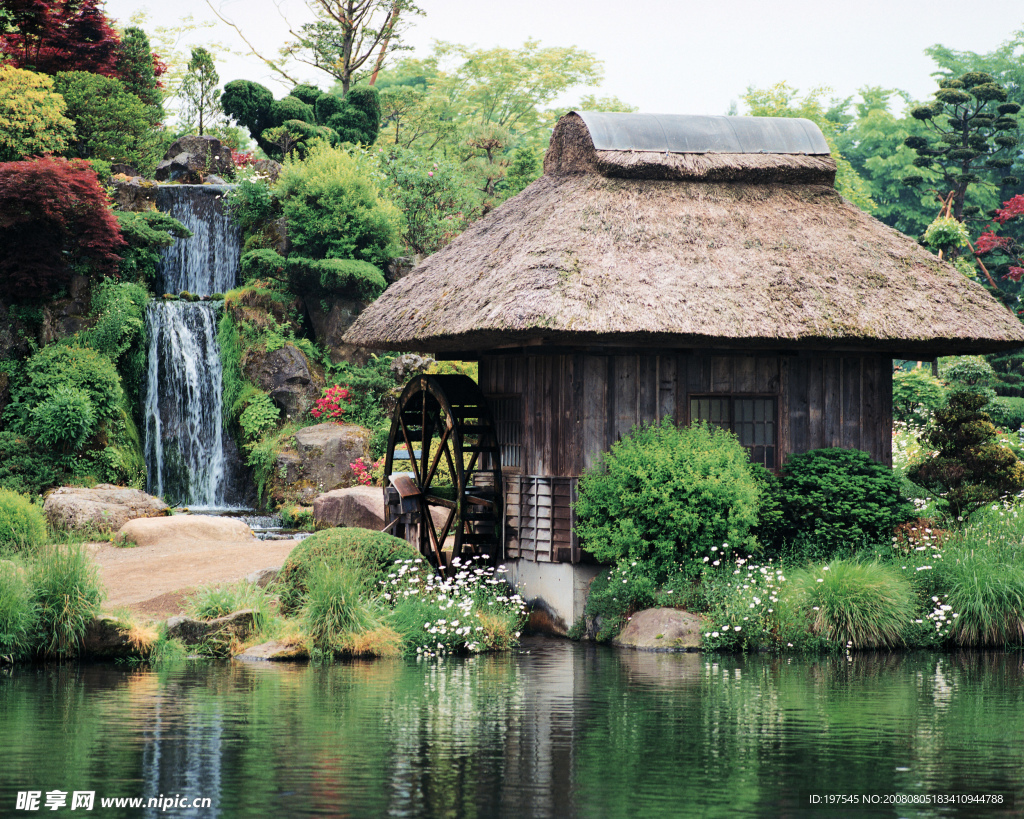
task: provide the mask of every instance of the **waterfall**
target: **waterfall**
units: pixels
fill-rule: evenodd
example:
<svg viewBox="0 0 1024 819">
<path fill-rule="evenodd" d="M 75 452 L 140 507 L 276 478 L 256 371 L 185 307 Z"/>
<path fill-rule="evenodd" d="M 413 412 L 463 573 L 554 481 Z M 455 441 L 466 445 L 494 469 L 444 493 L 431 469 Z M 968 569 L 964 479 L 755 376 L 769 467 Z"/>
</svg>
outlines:
<svg viewBox="0 0 1024 819">
<path fill-rule="evenodd" d="M 221 509 L 237 501 L 229 452 L 231 444 L 223 429 L 223 379 L 216 336 L 217 322 L 214 305 L 208 302 L 171 301 L 157 298 L 147 307 L 148 367 L 144 413 L 147 492 L 164 496 L 168 503 Z M 163 252 L 159 285 L 168 293 L 188 292 L 201 296 L 227 291 L 234 286 L 240 250 L 239 232 L 220 205 L 226 187 L 175 185 L 159 189 L 157 207 L 180 221 L 194 233 L 192 238 L 179 240 Z"/>
</svg>

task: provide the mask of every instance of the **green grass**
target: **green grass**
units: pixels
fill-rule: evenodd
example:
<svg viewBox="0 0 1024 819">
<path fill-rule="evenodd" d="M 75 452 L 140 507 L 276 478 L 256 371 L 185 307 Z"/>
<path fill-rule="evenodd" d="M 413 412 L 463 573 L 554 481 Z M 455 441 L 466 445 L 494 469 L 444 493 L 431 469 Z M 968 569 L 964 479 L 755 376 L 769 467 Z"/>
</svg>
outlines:
<svg viewBox="0 0 1024 819">
<path fill-rule="evenodd" d="M 54 657 L 73 656 L 77 653 L 89 622 L 98 614 L 103 598 L 96 565 L 82 546 L 52 547 L 43 551 L 37 556 L 28 573 L 28 581 L 38 613 L 38 625 L 41 636 L 37 649 L 42 655 Z"/>
<path fill-rule="evenodd" d="M 244 581 L 228 585 L 213 585 L 202 587 L 187 599 L 185 603 L 186 612 L 192 617 L 202 620 L 211 620 L 245 609 L 251 609 L 254 613 L 254 631 L 262 632 L 271 619 L 270 595 L 262 588 Z"/>
<path fill-rule="evenodd" d="M 912 585 L 893 568 L 880 563 L 862 563 L 842 559 L 793 572 L 788 599 L 807 617 L 811 631 L 838 645 L 856 648 L 890 647 L 903 644 L 905 636 L 916 615 L 917 605 Z"/>
<path fill-rule="evenodd" d="M 37 611 L 24 570 L 9 561 L 0 561 L 0 662 L 12 663 L 27 656 L 31 653 L 37 617 Z"/>
<path fill-rule="evenodd" d="M 307 588 L 305 612 L 305 630 L 314 648 L 324 652 L 342 649 L 349 635 L 356 635 L 378 629 L 381 625 L 381 609 L 375 598 L 368 594 L 364 580 L 351 567 L 320 564 L 312 567 L 307 577 Z"/>
<path fill-rule="evenodd" d="M 0 552 L 32 552 L 47 542 L 47 531 L 45 515 L 40 507 L 34 504 L 25 496 L 7 489 L 0 488 Z"/>
</svg>

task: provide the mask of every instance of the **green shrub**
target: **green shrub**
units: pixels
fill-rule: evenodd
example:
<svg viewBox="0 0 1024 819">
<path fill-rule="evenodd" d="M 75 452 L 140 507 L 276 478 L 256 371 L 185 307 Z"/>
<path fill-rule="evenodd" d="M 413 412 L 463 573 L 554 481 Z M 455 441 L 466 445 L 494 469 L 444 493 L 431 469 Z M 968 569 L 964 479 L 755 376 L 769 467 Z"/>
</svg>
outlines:
<svg viewBox="0 0 1024 819">
<path fill-rule="evenodd" d="M 416 551 L 405 541 L 385 533 L 355 528 L 340 528 L 321 531 L 300 542 L 287 557 L 279 576 L 281 612 L 294 611 L 300 607 L 307 591 L 310 572 L 317 566 L 345 567 L 364 584 L 364 589 L 371 590 L 385 577 L 395 560 L 418 557 Z"/>
<path fill-rule="evenodd" d="M 806 616 L 813 632 L 840 646 L 859 648 L 890 647 L 904 643 L 904 637 L 915 617 L 916 601 L 911 585 L 891 568 L 879 563 L 860 563 L 849 560 L 837 560 L 794 573 L 790 581 L 789 602 Z"/>
<path fill-rule="evenodd" d="M 185 610 L 192 617 L 202 620 L 212 620 L 241 610 L 250 609 L 254 612 L 254 628 L 257 632 L 263 629 L 271 617 L 269 594 L 261 587 L 243 581 L 226 585 L 209 585 L 201 588 L 185 600 Z"/>
<path fill-rule="evenodd" d="M 343 649 L 346 636 L 369 631 L 380 627 L 382 611 L 376 600 L 378 595 L 368 591 L 364 578 L 359 575 L 357 567 L 345 564 L 318 563 L 311 567 L 306 579 L 307 585 L 305 616 L 306 631 L 314 648 L 323 651 L 334 651 Z"/>
<path fill-rule="evenodd" d="M 353 291 L 363 299 L 372 300 L 379 296 L 386 287 L 386 282 L 379 268 L 368 262 L 352 259 L 339 259 L 335 258 L 318 260 L 291 255 L 287 260 L 287 268 L 289 280 L 292 289 L 306 297 L 318 297 L 324 295 L 334 295 L 346 291 Z"/>
<path fill-rule="evenodd" d="M 248 394 L 244 409 L 238 416 L 238 422 L 247 441 L 256 441 L 266 432 L 275 428 L 280 418 L 280 411 L 267 394 L 257 389 L 255 389 Z"/>
<path fill-rule="evenodd" d="M 57 387 L 70 387 L 80 389 L 88 395 L 96 412 L 96 422 L 100 423 L 114 416 L 124 397 L 118 373 L 109 358 L 89 348 L 67 346 L 57 343 L 45 347 L 28 359 L 25 368 L 25 383 L 12 395 L 15 411 L 26 424 L 33 409 L 47 400 Z"/>
<path fill-rule="evenodd" d="M 22 494 L 6 489 L 0 489 L 0 551 L 33 551 L 46 543 L 47 535 L 46 521 L 43 511 Z"/>
<path fill-rule="evenodd" d="M 934 377 L 926 367 L 917 367 L 907 370 L 899 370 L 893 374 L 893 415 L 895 420 L 907 422 L 911 421 L 923 422 L 946 402 L 946 390 L 941 381 Z"/>
<path fill-rule="evenodd" d="M 134 212 L 130 211 L 119 211 L 115 214 L 127 247 L 120 251 L 121 261 L 118 266 L 119 276 L 132 282 L 155 282 L 161 259 L 161 249 L 168 247 L 177 239 L 189 238 L 193 234 L 184 224 L 164 213 L 157 211 Z"/>
<path fill-rule="evenodd" d="M 89 623 L 98 614 L 103 597 L 99 583 L 97 567 L 83 546 L 68 546 L 46 550 L 37 558 L 30 571 L 29 582 L 38 612 L 39 652 L 47 656 L 67 657 L 76 655 Z"/>
<path fill-rule="evenodd" d="M 382 198 L 375 181 L 376 173 L 370 159 L 322 144 L 311 146 L 305 161 L 286 164 L 273 190 L 281 200 L 283 213 L 288 219 L 290 239 L 294 255 L 311 259 L 359 259 L 383 269 L 397 252 L 401 215 L 396 207 Z"/>
<path fill-rule="evenodd" d="M 30 438 L 8 430 L 0 431 L 0 487 L 16 492 L 34 495 L 39 494 L 45 489 L 55 485 L 62 480 L 63 472 L 50 453 L 39 449 Z"/>
<path fill-rule="evenodd" d="M 66 385 L 59 385 L 53 389 L 44 401 L 32 410 L 29 431 L 42 446 L 52 447 L 64 453 L 69 453 L 79 449 L 96 430 L 96 413 L 89 396 L 84 390 Z"/>
<path fill-rule="evenodd" d="M 242 254 L 240 261 L 240 271 L 244 281 L 249 282 L 258 279 L 281 278 L 285 270 L 287 262 L 282 256 L 272 249 L 256 249 Z"/>
<path fill-rule="evenodd" d="M 1024 398 L 1018 397 L 996 397 L 989 402 L 986 409 L 992 421 L 997 427 L 1009 431 L 1019 430 L 1024 424 Z"/>
<path fill-rule="evenodd" d="M 888 467 L 872 460 L 866 452 L 839 448 L 826 448 L 790 456 L 785 463 L 779 483 L 779 500 L 782 516 L 775 548 L 782 541 L 806 536 L 835 549 L 861 546 L 863 542 L 887 539 L 895 526 L 913 516 L 913 506 L 900 495 L 900 478 Z"/>
<path fill-rule="evenodd" d="M 935 413 L 935 422 L 927 436 L 929 442 L 937 451 L 937 455 L 913 466 L 908 472 L 908 478 L 941 497 L 940 506 L 956 521 L 963 521 L 981 507 L 1006 495 L 1018 493 L 1024 489 L 1024 465 L 1009 447 L 1000 444 L 996 438 L 996 431 L 987 414 L 981 411 L 988 401 L 984 395 L 967 391 L 951 394 L 947 407 Z"/>
<path fill-rule="evenodd" d="M 627 617 L 632 613 L 655 605 L 657 591 L 655 582 L 646 572 L 626 563 L 620 563 L 602 571 L 590 584 L 583 615 L 596 625 L 596 641 L 605 642 L 617 636 L 626 622 Z"/>
<path fill-rule="evenodd" d="M 29 655 L 32 648 L 37 616 L 34 602 L 26 580 L 24 570 L 9 561 L 0 560 L 0 661 L 11 663 Z"/>
<path fill-rule="evenodd" d="M 701 424 L 679 429 L 667 419 L 660 424 L 639 426 L 610 449 L 595 468 L 587 471 L 580 480 L 576 530 L 585 548 L 599 560 L 609 563 L 638 562 L 657 584 L 680 564 L 697 569 L 711 547 L 729 543 L 734 549 L 754 546 L 751 530 L 757 522 L 759 490 L 747 453 L 731 433 Z"/>
</svg>

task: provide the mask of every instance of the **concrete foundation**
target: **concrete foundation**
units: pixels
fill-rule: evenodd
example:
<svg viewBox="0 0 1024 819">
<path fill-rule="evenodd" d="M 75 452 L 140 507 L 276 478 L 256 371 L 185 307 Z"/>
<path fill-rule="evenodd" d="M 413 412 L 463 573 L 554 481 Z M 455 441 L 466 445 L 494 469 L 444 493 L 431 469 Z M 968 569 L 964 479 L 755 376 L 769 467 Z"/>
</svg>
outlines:
<svg viewBox="0 0 1024 819">
<path fill-rule="evenodd" d="M 573 624 L 582 616 L 590 584 L 601 570 L 602 566 L 578 564 L 539 562 L 523 559 L 507 561 L 509 580 L 533 611 L 530 623 L 535 630 L 564 635 Z"/>
</svg>

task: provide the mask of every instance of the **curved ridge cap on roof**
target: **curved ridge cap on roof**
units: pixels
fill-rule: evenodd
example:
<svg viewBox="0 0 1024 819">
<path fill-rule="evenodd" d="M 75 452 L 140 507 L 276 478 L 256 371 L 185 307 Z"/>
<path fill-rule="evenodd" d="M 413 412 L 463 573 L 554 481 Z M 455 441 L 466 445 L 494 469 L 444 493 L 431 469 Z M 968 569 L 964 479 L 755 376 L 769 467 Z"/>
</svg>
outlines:
<svg viewBox="0 0 1024 819">
<path fill-rule="evenodd" d="M 650 114 L 573 111 L 585 122 L 596 150 L 649 151 L 673 153 L 701 153 L 830 155 L 830 149 L 817 125 L 805 118 Z"/>
</svg>

